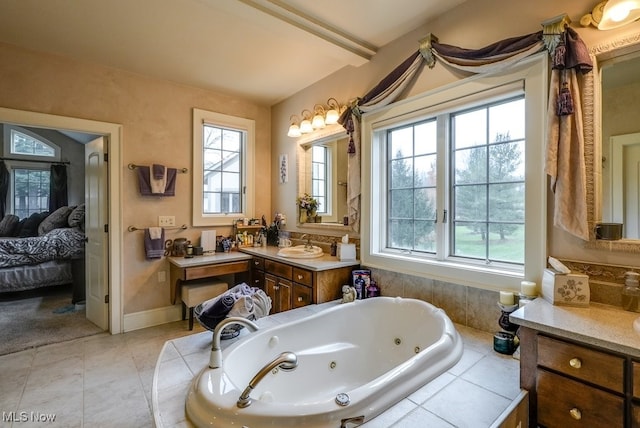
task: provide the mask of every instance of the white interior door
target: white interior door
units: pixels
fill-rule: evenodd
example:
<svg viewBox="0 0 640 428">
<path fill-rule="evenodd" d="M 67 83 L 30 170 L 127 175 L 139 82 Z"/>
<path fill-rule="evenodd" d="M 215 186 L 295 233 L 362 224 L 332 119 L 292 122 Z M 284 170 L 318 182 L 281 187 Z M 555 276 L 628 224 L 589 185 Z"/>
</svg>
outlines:
<svg viewBox="0 0 640 428">
<path fill-rule="evenodd" d="M 107 142 L 106 138 L 100 137 L 85 145 L 85 202 L 86 206 L 85 225 L 85 231 L 87 238 L 85 250 L 86 272 L 86 315 L 89 320 L 104 330 L 109 329 L 109 307 L 107 297 L 109 293 L 108 270 L 108 240 L 104 228 L 108 218 L 107 189 L 107 170 L 104 163 L 105 146 Z"/>
</svg>

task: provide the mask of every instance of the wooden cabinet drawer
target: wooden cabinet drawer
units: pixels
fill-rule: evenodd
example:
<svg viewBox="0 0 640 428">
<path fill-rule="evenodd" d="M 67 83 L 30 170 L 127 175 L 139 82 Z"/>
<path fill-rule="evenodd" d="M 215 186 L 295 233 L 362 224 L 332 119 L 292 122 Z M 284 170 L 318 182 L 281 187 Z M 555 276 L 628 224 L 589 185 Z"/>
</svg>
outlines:
<svg viewBox="0 0 640 428">
<path fill-rule="evenodd" d="M 632 417 L 631 426 L 633 428 L 640 428 L 640 405 L 634 403 L 632 404 L 631 419 Z"/>
<path fill-rule="evenodd" d="M 294 283 L 293 288 L 293 307 L 296 308 L 308 305 L 312 303 L 312 288 L 296 283 Z"/>
<path fill-rule="evenodd" d="M 266 272 L 291 280 L 292 278 L 292 273 L 293 267 L 288 265 L 267 259 L 264 262 L 265 270 Z"/>
<path fill-rule="evenodd" d="M 298 283 L 311 287 L 312 286 L 313 276 L 312 272 L 301 268 L 293 267 L 293 280 Z"/>
<path fill-rule="evenodd" d="M 624 392 L 624 366 L 625 360 L 621 357 L 544 336 L 538 334 L 538 365 L 548 368 L 620 393 Z"/>
<path fill-rule="evenodd" d="M 249 270 L 249 260 L 244 261 L 233 262 L 191 267 L 184 269 L 184 280 L 190 280 L 224 275 L 234 273 L 245 272 Z"/>
<path fill-rule="evenodd" d="M 539 368 L 537 374 L 537 424 L 548 427 L 561 427 L 565 428 L 578 427 L 606 427 L 611 428 L 624 426 L 624 398 L 547 371 Z"/>
<path fill-rule="evenodd" d="M 252 269 L 263 270 L 264 270 L 264 258 L 258 257 L 254 257 L 251 261 L 251 263 Z"/>
<path fill-rule="evenodd" d="M 251 279 L 252 283 L 251 285 L 252 287 L 256 287 L 264 290 L 264 287 L 265 275 L 264 271 L 258 270 L 253 270 L 252 273 Z"/>
</svg>

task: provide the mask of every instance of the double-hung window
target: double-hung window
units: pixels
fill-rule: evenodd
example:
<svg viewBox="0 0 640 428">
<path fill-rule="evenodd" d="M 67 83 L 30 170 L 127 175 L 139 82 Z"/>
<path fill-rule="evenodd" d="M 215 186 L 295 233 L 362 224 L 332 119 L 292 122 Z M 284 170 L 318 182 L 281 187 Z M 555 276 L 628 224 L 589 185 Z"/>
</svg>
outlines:
<svg viewBox="0 0 640 428">
<path fill-rule="evenodd" d="M 193 118 L 194 143 L 193 148 L 194 191 L 193 200 L 193 224 L 197 226 L 220 225 L 228 225 L 234 219 L 241 217 L 253 217 L 254 203 L 253 177 L 255 134 L 255 122 L 251 120 L 198 109 L 194 109 Z"/>
<path fill-rule="evenodd" d="M 546 102 L 546 58 L 539 55 L 499 75 L 475 77 L 436 91 L 429 92 L 363 116 L 363 191 L 362 258 L 365 264 L 443 280 L 489 288 L 517 288 L 521 279 L 540 280 L 545 256 L 545 178 L 543 170 L 544 130 Z"/>
<path fill-rule="evenodd" d="M 26 218 L 35 213 L 46 212 L 49 208 L 50 184 L 50 171 L 49 162 L 55 162 L 60 160 L 61 156 L 60 148 L 55 144 L 30 130 L 15 125 L 5 125 L 5 153 L 9 154 L 7 164 L 10 174 L 10 191 L 11 199 L 8 204 L 10 211 L 21 218 Z"/>
</svg>

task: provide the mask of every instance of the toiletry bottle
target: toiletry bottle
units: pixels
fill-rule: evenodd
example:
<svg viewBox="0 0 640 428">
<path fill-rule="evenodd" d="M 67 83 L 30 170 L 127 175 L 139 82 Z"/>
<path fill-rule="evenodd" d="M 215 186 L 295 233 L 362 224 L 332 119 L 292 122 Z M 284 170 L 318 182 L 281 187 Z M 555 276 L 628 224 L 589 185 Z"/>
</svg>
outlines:
<svg viewBox="0 0 640 428">
<path fill-rule="evenodd" d="M 330 250 L 330 255 L 332 256 L 336 256 L 337 254 L 337 242 L 334 240 L 331 245 Z"/>
<path fill-rule="evenodd" d="M 635 272 L 625 272 L 625 285 L 622 291 L 622 305 L 625 310 L 630 311 L 636 312 L 640 312 L 640 274 Z"/>
</svg>

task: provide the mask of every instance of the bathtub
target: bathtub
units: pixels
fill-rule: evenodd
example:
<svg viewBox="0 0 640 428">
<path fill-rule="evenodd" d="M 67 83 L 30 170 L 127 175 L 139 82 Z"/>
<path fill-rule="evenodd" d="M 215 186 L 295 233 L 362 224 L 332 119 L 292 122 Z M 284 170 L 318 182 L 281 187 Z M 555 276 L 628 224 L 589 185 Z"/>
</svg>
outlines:
<svg viewBox="0 0 640 428">
<path fill-rule="evenodd" d="M 221 368 L 213 369 L 206 367 L 193 380 L 186 397 L 186 413 L 191 422 L 198 427 L 340 427 L 342 422 L 352 418 L 359 423 L 349 423 L 351 427 L 370 420 L 453 366 L 461 358 L 463 347 L 461 338 L 444 311 L 424 301 L 404 298 L 378 297 L 338 305 L 303 319 L 251 333 L 224 350 Z M 237 407 L 237 400 L 256 373 L 281 353 L 288 351 L 297 354 L 298 366 L 293 371 L 273 370 L 251 392 L 252 404 L 245 408 Z"/>
</svg>

